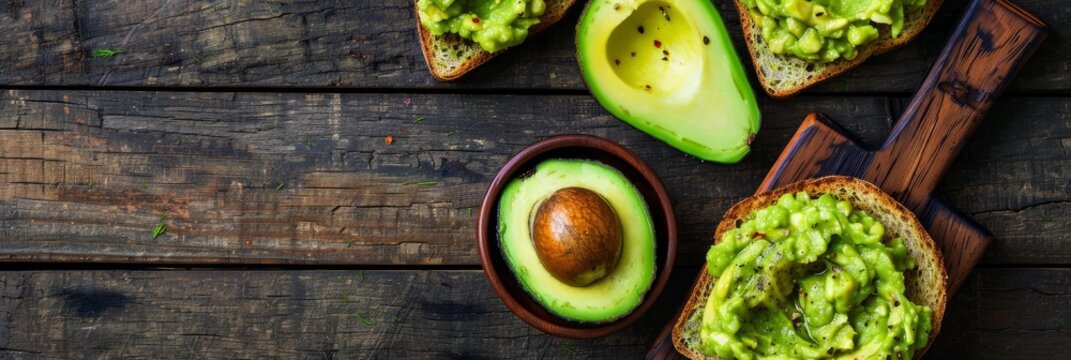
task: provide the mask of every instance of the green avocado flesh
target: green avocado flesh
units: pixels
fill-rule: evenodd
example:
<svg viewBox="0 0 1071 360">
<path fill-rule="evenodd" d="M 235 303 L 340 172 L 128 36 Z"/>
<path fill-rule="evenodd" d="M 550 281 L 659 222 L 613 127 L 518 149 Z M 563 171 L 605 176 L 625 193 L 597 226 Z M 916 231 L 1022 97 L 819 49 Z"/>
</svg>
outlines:
<svg viewBox="0 0 1071 360">
<path fill-rule="evenodd" d="M 760 115 L 753 91 L 719 14 L 708 0 L 671 0 L 661 1 L 639 0 L 592 0 L 584 11 L 578 25 L 577 42 L 578 59 L 583 77 L 596 100 L 614 116 L 684 152 L 705 160 L 723 163 L 736 163 L 748 153 L 750 143 L 760 126 Z"/>
<path fill-rule="evenodd" d="M 521 43 L 528 36 L 528 28 L 539 23 L 539 18 L 547 8 L 544 0 L 418 0 L 417 5 L 417 12 L 422 25 L 433 35 L 442 35 L 446 33 L 453 33 L 477 43 L 487 52 L 495 52 Z"/>
<path fill-rule="evenodd" d="M 864 211 L 853 209 L 850 203 L 827 194 L 814 199 L 802 192 L 782 196 L 776 204 L 753 212 L 736 228 L 724 233 L 720 242 L 712 247 L 707 254 L 708 272 L 717 278 L 702 314 L 700 333 L 702 352 L 726 359 L 781 358 L 912 359 L 915 352 L 925 347 L 931 328 L 932 312 L 930 308 L 915 304 L 905 296 L 905 271 L 915 266 L 900 238 L 885 238 L 885 227 Z"/>
<path fill-rule="evenodd" d="M 654 278 L 655 266 L 655 246 L 653 222 L 642 195 L 620 172 L 599 162 L 583 160 L 547 160 L 537 165 L 531 176 L 512 180 L 505 186 L 499 202 L 498 225 L 500 248 L 512 271 L 524 289 L 544 308 L 560 317 L 573 321 L 596 323 L 613 321 L 628 314 L 641 303 Z M 604 198 L 621 220 L 623 241 L 619 263 L 611 272 L 602 278 L 582 287 L 571 286 L 559 280 L 544 268 L 538 257 L 532 241 L 530 225 L 535 211 L 543 201 L 556 191 L 568 187 L 578 187 L 590 190 Z"/>
<path fill-rule="evenodd" d="M 750 9 L 751 15 L 762 31 L 763 38 L 773 53 L 783 55 L 791 55 L 811 62 L 822 63 L 844 58 L 850 60 L 858 55 L 857 47 L 874 41 L 880 36 L 876 24 L 889 25 L 892 37 L 898 37 L 903 28 L 905 14 L 925 7 L 926 0 L 740 0 Z"/>
</svg>

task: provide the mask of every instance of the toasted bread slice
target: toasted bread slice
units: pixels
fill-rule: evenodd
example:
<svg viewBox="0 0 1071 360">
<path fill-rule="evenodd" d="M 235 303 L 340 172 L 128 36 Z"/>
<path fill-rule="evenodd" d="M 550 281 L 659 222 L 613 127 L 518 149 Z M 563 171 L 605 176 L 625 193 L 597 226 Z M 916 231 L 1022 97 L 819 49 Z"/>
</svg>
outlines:
<svg viewBox="0 0 1071 360">
<path fill-rule="evenodd" d="M 744 199 L 733 206 L 718 225 L 714 238 L 716 242 L 720 240 L 723 233 L 734 228 L 739 220 L 745 219 L 750 212 L 773 205 L 782 194 L 804 191 L 814 196 L 824 193 L 831 193 L 835 198 L 848 200 L 855 208 L 865 210 L 886 227 L 887 237 L 902 237 L 908 253 L 916 262 L 916 268 L 905 273 L 906 296 L 916 303 L 930 307 L 933 313 L 932 328 L 927 344 L 927 349 L 938 333 L 945 309 L 946 299 L 947 274 L 943 264 L 941 255 L 933 241 L 912 212 L 875 186 L 863 180 L 840 176 L 831 176 L 798 182 Z M 715 281 L 704 266 L 687 302 L 672 331 L 672 338 L 676 349 L 690 359 L 717 359 L 699 352 L 699 329 L 703 310 Z M 925 349 L 915 354 L 917 359 Z"/>
<path fill-rule="evenodd" d="M 811 87 L 858 66 L 871 56 L 886 53 L 911 41 L 925 28 L 940 7 L 942 0 L 928 0 L 924 8 L 906 14 L 903 30 L 896 39 L 891 36 L 889 26 L 882 25 L 878 26 L 880 35 L 878 40 L 860 47 L 857 57 L 852 60 L 841 59 L 823 64 L 814 64 L 793 56 L 778 55 L 771 52 L 762 36 L 760 27 L 752 18 L 746 5 L 739 0 L 734 0 L 739 16 L 744 37 L 759 81 L 766 93 L 774 98 L 784 98 L 792 96 L 807 88 Z"/>
<path fill-rule="evenodd" d="M 433 35 L 423 26 L 417 13 L 416 18 L 418 32 L 424 57 L 430 71 L 437 80 L 444 81 L 454 80 L 493 58 L 498 53 L 491 53 L 484 50 L 476 43 L 463 38 L 455 34 Z M 530 27 L 528 38 L 559 21 L 574 4 L 576 0 L 545 0 L 546 9 L 539 19 L 539 23 Z M 414 11 L 418 11 L 415 4 L 418 0 L 414 0 Z"/>
</svg>

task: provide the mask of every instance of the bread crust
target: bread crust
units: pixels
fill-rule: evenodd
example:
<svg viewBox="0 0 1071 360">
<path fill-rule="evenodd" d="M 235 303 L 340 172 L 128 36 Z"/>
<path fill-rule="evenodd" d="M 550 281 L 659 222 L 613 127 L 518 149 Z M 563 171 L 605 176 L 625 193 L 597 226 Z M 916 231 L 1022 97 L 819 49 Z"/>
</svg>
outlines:
<svg viewBox="0 0 1071 360">
<path fill-rule="evenodd" d="M 795 95 L 808 88 L 812 87 L 857 67 L 870 57 L 874 55 L 881 55 L 904 45 L 916 38 L 934 17 L 943 0 L 929 0 L 919 14 L 910 14 L 912 18 L 905 19 L 905 24 L 900 37 L 894 38 L 888 35 L 887 26 L 879 27 L 881 31 L 881 37 L 877 40 L 864 46 L 860 46 L 858 56 L 851 60 L 840 59 L 827 64 L 809 73 L 808 78 L 793 85 L 779 87 L 766 72 L 764 65 L 772 64 L 762 64 L 760 54 L 766 46 L 761 36 L 761 30 L 751 17 L 748 7 L 740 0 L 733 0 L 739 17 L 743 34 L 756 74 L 763 89 L 770 96 L 776 99 L 784 99 Z M 792 60 L 785 56 L 773 55 L 774 57 L 784 59 L 786 64 Z"/>
<path fill-rule="evenodd" d="M 488 61 L 502 51 L 491 53 L 480 48 L 478 44 L 462 38 L 455 34 L 446 34 L 439 36 L 432 35 L 423 25 L 420 21 L 417 5 L 418 0 L 414 0 L 414 12 L 423 55 L 427 66 L 433 77 L 440 81 L 450 81 L 455 80 Z M 546 10 L 540 17 L 540 22 L 530 27 L 528 38 L 530 38 L 543 30 L 560 21 L 577 0 L 546 0 L 547 5 Z M 447 68 L 437 62 L 436 44 L 441 45 L 440 49 L 460 49 L 474 54 L 463 61 L 455 56 L 453 60 L 458 61 L 458 65 L 452 68 Z"/>
<path fill-rule="evenodd" d="M 913 301 L 930 307 L 932 311 L 932 329 L 925 349 L 916 353 L 916 358 L 920 357 L 933 341 L 939 331 L 947 300 L 947 275 L 941 254 L 934 242 L 912 212 L 871 183 L 855 178 L 840 176 L 829 176 L 794 183 L 744 199 L 730 208 L 718 226 L 714 238 L 716 244 L 725 232 L 736 227 L 737 221 L 744 219 L 753 211 L 773 205 L 783 194 L 804 191 L 812 195 L 831 193 L 834 197 L 850 201 L 854 208 L 865 210 L 885 225 L 887 236 L 898 236 L 903 238 L 909 254 L 916 261 L 916 268 L 905 273 L 906 296 Z M 697 348 L 688 347 L 690 331 L 697 331 L 696 316 L 701 314 L 716 278 L 710 275 L 704 265 L 693 287 L 687 302 L 672 331 L 672 337 L 675 348 L 682 354 L 691 359 L 718 359 L 700 353 Z"/>
</svg>

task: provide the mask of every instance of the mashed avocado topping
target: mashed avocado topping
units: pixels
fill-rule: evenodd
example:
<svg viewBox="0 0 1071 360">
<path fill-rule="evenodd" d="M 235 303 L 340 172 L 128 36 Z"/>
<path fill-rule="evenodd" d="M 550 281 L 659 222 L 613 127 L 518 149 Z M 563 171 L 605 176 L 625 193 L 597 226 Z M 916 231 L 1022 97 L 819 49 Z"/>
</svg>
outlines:
<svg viewBox="0 0 1071 360">
<path fill-rule="evenodd" d="M 526 37 L 530 26 L 537 24 L 546 7 L 544 0 L 418 0 L 417 9 L 421 23 L 434 35 L 442 35 L 446 33 L 453 33 L 477 43 L 486 51 L 493 52 L 520 44 Z"/>
<path fill-rule="evenodd" d="M 872 42 L 880 36 L 876 24 L 889 25 L 892 37 L 898 37 L 903 29 L 905 13 L 913 12 L 925 6 L 927 0 L 740 0 L 748 6 L 755 22 L 759 25 L 763 37 L 772 52 L 781 55 L 792 55 L 811 62 L 821 63 L 833 61 L 841 58 L 852 60 L 858 55 L 857 47 Z"/>
<path fill-rule="evenodd" d="M 706 254 L 709 273 L 717 278 L 702 314 L 700 351 L 726 359 L 781 358 L 912 359 L 916 351 L 925 347 L 931 328 L 932 309 L 912 303 L 905 295 L 905 271 L 915 266 L 901 238 L 885 238 L 885 227 L 865 212 L 853 208 L 850 203 L 825 194 L 816 199 L 801 193 L 784 195 L 773 205 L 753 212 L 735 228 L 724 233 L 720 242 Z"/>
</svg>

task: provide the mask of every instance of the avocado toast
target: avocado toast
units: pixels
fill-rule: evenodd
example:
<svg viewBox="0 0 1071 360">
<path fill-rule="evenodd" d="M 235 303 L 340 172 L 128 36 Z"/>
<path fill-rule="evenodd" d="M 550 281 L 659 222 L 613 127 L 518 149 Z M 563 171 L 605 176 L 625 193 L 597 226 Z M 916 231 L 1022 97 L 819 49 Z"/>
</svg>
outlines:
<svg viewBox="0 0 1071 360">
<path fill-rule="evenodd" d="M 930 330 L 922 348 L 915 352 L 916 357 L 924 352 L 938 332 L 945 308 L 947 275 L 939 252 L 935 244 L 912 213 L 875 186 L 867 182 L 849 177 L 833 176 L 797 182 L 775 190 L 750 197 L 733 206 L 719 224 L 715 235 L 716 243 L 722 243 L 723 235 L 739 227 L 754 212 L 778 203 L 782 195 L 804 192 L 817 198 L 819 194 L 827 193 L 839 200 L 847 201 L 853 208 L 866 212 L 884 226 L 886 238 L 900 238 L 907 254 L 914 263 L 914 268 L 903 272 L 906 298 L 916 304 L 930 308 Z M 700 352 L 702 340 L 700 335 L 705 309 L 718 279 L 710 275 L 705 265 L 683 310 L 672 331 L 673 343 L 678 351 L 690 358 L 697 359 L 717 358 Z M 793 316 L 793 325 L 797 325 Z M 829 355 L 834 355 L 831 348 Z"/>
<path fill-rule="evenodd" d="M 486 51 L 475 42 L 463 38 L 456 34 L 450 33 L 439 35 L 433 35 L 420 21 L 420 14 L 416 13 L 417 29 L 426 63 L 431 73 L 437 80 L 444 81 L 454 80 L 465 74 L 491 59 L 501 51 L 493 53 Z M 577 1 L 573 0 L 545 0 L 546 7 L 537 24 L 531 26 L 528 30 L 529 37 L 558 22 L 572 6 Z M 418 5 L 419 0 L 414 0 L 414 12 L 419 12 Z"/>
<path fill-rule="evenodd" d="M 902 30 L 898 37 L 891 36 L 889 26 L 879 26 L 879 39 L 859 47 L 857 56 L 850 60 L 840 59 L 826 63 L 814 63 L 792 56 L 779 55 L 772 52 L 762 34 L 762 30 L 753 17 L 749 8 L 743 0 L 734 0 L 740 20 L 742 30 L 757 76 L 762 87 L 771 97 L 778 98 L 789 97 L 858 66 L 871 56 L 883 54 L 910 42 L 925 28 L 940 7 L 942 0 L 927 0 L 922 8 L 905 15 Z"/>
</svg>

